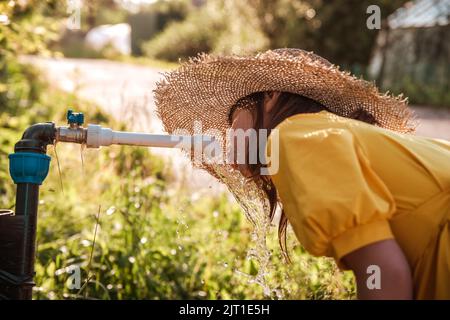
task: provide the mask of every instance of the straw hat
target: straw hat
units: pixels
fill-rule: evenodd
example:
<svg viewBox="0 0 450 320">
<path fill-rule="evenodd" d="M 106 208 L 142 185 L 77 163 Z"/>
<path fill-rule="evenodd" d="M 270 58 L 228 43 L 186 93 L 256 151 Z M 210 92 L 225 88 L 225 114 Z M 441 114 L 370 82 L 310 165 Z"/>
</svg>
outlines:
<svg viewBox="0 0 450 320">
<path fill-rule="evenodd" d="M 381 127 L 405 133 L 415 131 L 411 112 L 407 107 L 406 99 L 397 98 L 386 94 L 380 94 L 373 84 L 357 78 L 343 71 L 326 60 L 312 53 L 297 49 L 277 49 L 251 56 L 217 56 L 201 54 L 185 63 L 176 70 L 164 74 L 164 79 L 158 82 L 154 91 L 157 110 L 166 130 L 171 133 L 176 129 L 185 129 L 192 133 L 194 121 L 201 121 L 204 130 L 209 129 L 225 130 L 230 127 L 229 119 L 230 111 L 238 100 L 252 93 L 267 91 L 283 91 L 299 94 L 319 102 L 336 114 L 345 117 L 350 115 L 359 108 L 366 110 L 377 120 Z"/>
<path fill-rule="evenodd" d="M 276 91 L 296 93 L 321 103 L 334 113 L 348 118 L 361 107 L 373 116 L 381 127 L 404 133 L 414 132 L 412 113 L 407 107 L 406 99 L 385 94 L 381 94 L 373 84 L 357 78 L 333 65 L 325 59 L 300 49 L 276 49 L 255 55 L 239 56 L 235 55 L 223 56 L 200 54 L 181 65 L 178 69 L 164 74 L 164 78 L 158 82 L 154 91 L 157 112 L 166 130 L 171 133 L 178 129 L 187 130 L 191 135 L 194 131 L 194 121 L 200 121 L 203 131 L 213 129 L 225 132 L 230 126 L 230 114 L 239 100 L 255 92 Z M 202 167 L 217 177 L 218 173 L 210 167 Z"/>
</svg>

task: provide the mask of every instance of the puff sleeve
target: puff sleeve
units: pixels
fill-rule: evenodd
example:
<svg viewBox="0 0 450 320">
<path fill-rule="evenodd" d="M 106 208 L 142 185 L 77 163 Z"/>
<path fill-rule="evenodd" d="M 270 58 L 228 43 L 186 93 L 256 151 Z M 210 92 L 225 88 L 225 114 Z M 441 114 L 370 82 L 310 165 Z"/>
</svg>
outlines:
<svg viewBox="0 0 450 320">
<path fill-rule="evenodd" d="M 277 189 L 286 215 L 298 239 L 308 252 L 317 256 L 330 256 L 335 258 L 341 268 L 346 268 L 339 262 L 343 256 L 366 245 L 393 237 L 388 220 L 395 212 L 395 202 L 391 193 L 372 167 L 363 150 L 350 130 L 339 128 L 303 131 L 297 127 L 287 125 L 279 129 L 279 170 L 271 177 Z"/>
</svg>

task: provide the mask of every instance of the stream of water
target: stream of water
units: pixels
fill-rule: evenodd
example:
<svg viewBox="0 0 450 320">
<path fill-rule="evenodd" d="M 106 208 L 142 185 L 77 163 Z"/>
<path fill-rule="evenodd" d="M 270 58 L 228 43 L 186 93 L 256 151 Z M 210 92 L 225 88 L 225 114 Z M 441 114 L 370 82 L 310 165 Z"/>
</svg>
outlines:
<svg viewBox="0 0 450 320">
<path fill-rule="evenodd" d="M 282 290 L 272 287 L 267 278 L 270 273 L 274 271 L 274 267 L 271 261 L 272 253 L 268 247 L 267 243 L 267 239 L 271 226 L 268 209 L 269 205 L 262 190 L 257 186 L 255 182 L 245 179 L 240 172 L 226 165 L 212 165 L 211 168 L 224 184 L 225 183 L 238 202 L 241 206 L 247 218 L 251 223 L 253 228 L 251 238 L 253 246 L 248 249 L 246 259 L 252 259 L 256 261 L 258 266 L 256 275 L 251 275 L 240 270 L 235 270 L 235 273 L 246 278 L 248 283 L 255 283 L 261 286 L 266 297 L 269 298 L 283 299 L 284 295 Z"/>
<path fill-rule="evenodd" d="M 60 163 L 57 151 L 57 144 L 55 140 L 54 146 L 54 150 L 55 156 L 57 163 L 58 170 L 59 176 L 60 185 L 62 194 L 64 195 L 64 189 L 63 184 L 62 173 L 60 165 Z"/>
</svg>

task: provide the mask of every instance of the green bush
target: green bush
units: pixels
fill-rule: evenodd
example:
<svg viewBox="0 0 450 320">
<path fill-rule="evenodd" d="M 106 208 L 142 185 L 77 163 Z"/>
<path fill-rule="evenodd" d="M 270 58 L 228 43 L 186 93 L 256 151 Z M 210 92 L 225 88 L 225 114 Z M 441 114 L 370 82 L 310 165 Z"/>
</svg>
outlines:
<svg viewBox="0 0 450 320">
<path fill-rule="evenodd" d="M 7 17 L 8 21 L 4 24 L 0 24 L 0 112 L 8 111 L 16 114 L 28 110 L 33 102 L 36 98 L 38 89 L 38 85 L 36 81 L 37 74 L 18 63 L 18 56 L 21 54 L 35 54 L 39 53 L 45 55 L 51 54 L 47 48 L 47 44 L 56 39 L 57 35 L 56 31 L 59 25 L 59 19 L 51 19 L 41 14 L 36 14 L 49 10 L 48 8 L 37 3 L 37 1 L 29 1 L 28 6 L 11 5 L 8 3 L 0 3 L 0 12 Z"/>
<path fill-rule="evenodd" d="M 400 80 L 402 81 L 397 81 L 385 89 L 389 90 L 395 94 L 403 93 L 407 97 L 410 104 L 424 105 L 427 106 L 450 107 L 450 92 L 449 83 L 440 85 L 436 83 L 426 83 L 414 81 L 411 77 L 405 77 Z"/>
<path fill-rule="evenodd" d="M 151 40 L 143 44 L 142 48 L 146 56 L 153 58 L 174 61 L 178 61 L 179 58 L 188 57 L 204 51 L 208 52 L 213 49 L 215 40 L 224 28 L 223 21 L 214 16 L 205 15 L 199 10 L 192 14 L 185 20 L 181 22 L 173 22 L 161 33 L 156 36 Z"/>
<path fill-rule="evenodd" d="M 241 1 L 233 0 L 231 1 L 219 1 L 209 2 L 204 6 L 191 12 L 185 20 L 172 23 L 154 38 L 143 45 L 143 49 L 146 55 L 153 58 L 175 61 L 195 55 L 200 52 L 233 53 L 255 52 L 263 49 L 268 46 L 268 41 L 260 29 L 258 20 L 256 18 L 251 6 Z"/>
<path fill-rule="evenodd" d="M 170 22 L 178 21 L 184 19 L 187 15 L 191 8 L 189 1 L 181 0 L 174 1 L 158 1 L 148 6 L 144 9 L 137 13 L 131 14 L 128 16 L 127 20 L 131 27 L 131 43 L 133 55 L 142 55 L 142 44 L 152 38 L 158 33 L 162 31 L 166 26 Z"/>
<path fill-rule="evenodd" d="M 367 15 L 366 10 L 369 5 L 374 4 L 380 6 L 384 19 L 407 0 L 386 1 L 388 0 L 354 2 L 345 0 L 339 0 L 332 3 L 323 1 L 283 0 L 251 0 L 247 1 L 229 0 L 208 1 L 201 9 L 190 11 L 184 21 L 170 24 L 155 38 L 144 44 L 144 52 L 151 57 L 174 60 L 196 55 L 200 51 L 223 53 L 233 53 L 254 52 L 270 48 L 295 47 L 316 52 L 333 62 L 347 69 L 351 69 L 368 64 L 377 34 L 377 30 L 368 30 L 366 26 Z"/>
</svg>

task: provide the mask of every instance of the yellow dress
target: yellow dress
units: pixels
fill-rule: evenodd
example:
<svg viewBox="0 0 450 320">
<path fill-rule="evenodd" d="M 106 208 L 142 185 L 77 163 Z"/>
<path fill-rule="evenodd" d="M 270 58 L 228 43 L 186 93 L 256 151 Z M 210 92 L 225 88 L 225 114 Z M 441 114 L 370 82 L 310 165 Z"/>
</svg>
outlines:
<svg viewBox="0 0 450 320">
<path fill-rule="evenodd" d="M 450 299 L 450 143 L 446 141 L 397 133 L 358 121 L 337 116 L 325 111 L 317 113 L 299 114 L 288 118 L 278 125 L 279 157 L 278 172 L 271 172 L 272 179 L 277 189 L 287 217 L 300 243 L 313 255 L 334 257 L 340 268 L 345 269 L 340 259 L 347 254 L 359 248 L 378 241 L 395 238 L 405 254 L 413 272 L 414 297 L 418 299 Z M 272 131 L 267 146 L 267 154 L 273 157 L 276 135 Z"/>
</svg>

